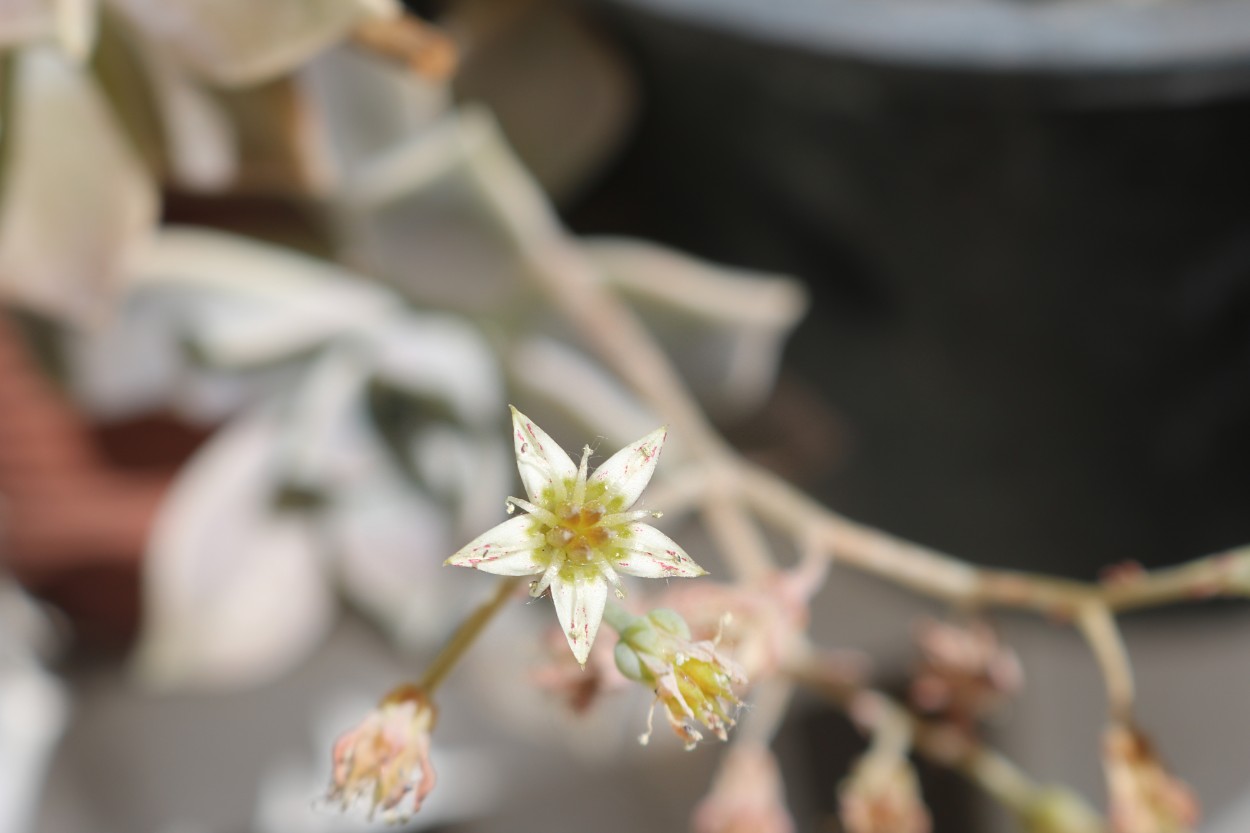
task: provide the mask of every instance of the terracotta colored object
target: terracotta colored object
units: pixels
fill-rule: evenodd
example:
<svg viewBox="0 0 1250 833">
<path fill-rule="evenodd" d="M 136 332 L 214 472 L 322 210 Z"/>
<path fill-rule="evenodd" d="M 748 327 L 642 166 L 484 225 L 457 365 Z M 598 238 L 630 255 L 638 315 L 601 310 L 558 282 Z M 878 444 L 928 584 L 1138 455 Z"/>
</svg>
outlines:
<svg viewBox="0 0 1250 833">
<path fill-rule="evenodd" d="M 6 567 L 31 589 L 64 608 L 87 643 L 115 644 L 127 637 L 136 622 L 137 569 L 154 515 L 168 481 L 168 475 L 126 471 L 108 462 L 93 440 L 91 427 L 34 362 L 15 324 L 0 316 L 0 488 L 3 503 L 0 512 L 0 555 Z"/>
</svg>

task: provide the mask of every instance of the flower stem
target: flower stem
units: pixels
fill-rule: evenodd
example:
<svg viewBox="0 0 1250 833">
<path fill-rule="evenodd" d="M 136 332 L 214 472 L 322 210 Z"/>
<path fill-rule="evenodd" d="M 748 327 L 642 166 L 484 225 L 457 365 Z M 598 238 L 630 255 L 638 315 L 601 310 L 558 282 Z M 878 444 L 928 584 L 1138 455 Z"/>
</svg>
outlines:
<svg viewBox="0 0 1250 833">
<path fill-rule="evenodd" d="M 475 641 L 485 627 L 511 597 L 521 578 L 508 577 L 500 582 L 493 596 L 479 607 L 460 625 L 440 652 L 427 668 L 420 682 L 419 686 L 427 696 L 431 695 L 447 676 L 466 651 Z"/>
<path fill-rule="evenodd" d="M 608 602 L 605 608 L 604 615 L 604 622 L 619 634 L 637 618 L 627 610 L 621 606 L 612 602 Z"/>
</svg>

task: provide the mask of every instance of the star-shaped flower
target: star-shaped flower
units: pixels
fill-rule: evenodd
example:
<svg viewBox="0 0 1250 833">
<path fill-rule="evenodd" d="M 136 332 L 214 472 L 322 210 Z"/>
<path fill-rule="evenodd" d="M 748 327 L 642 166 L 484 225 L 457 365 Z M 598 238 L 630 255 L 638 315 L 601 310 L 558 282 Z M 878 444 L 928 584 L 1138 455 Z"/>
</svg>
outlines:
<svg viewBox="0 0 1250 833">
<path fill-rule="evenodd" d="M 662 427 L 620 450 L 588 476 L 589 446 L 578 465 L 544 432 L 513 407 L 514 439 L 519 471 L 529 500 L 508 497 L 509 512 L 520 506 L 527 514 L 509 520 L 481 535 L 445 562 L 506 576 L 540 575 L 531 586 L 531 595 L 539 596 L 550 587 L 559 620 L 576 659 L 584 666 L 602 619 L 609 583 L 620 593 L 618 572 L 647 578 L 692 577 L 706 574 L 672 539 L 642 521 L 659 513 L 632 509 L 652 477 L 667 431 Z"/>
</svg>

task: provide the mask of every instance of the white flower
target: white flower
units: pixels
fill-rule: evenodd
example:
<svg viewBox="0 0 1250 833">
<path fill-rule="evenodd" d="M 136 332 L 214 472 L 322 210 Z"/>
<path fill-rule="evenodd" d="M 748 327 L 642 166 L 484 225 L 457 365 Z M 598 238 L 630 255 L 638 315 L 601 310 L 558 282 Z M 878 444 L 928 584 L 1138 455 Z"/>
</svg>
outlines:
<svg viewBox="0 0 1250 833">
<path fill-rule="evenodd" d="M 619 590 L 619 572 L 647 578 L 692 577 L 706 574 L 672 539 L 641 520 L 657 513 L 631 509 L 652 477 L 667 431 L 662 427 L 620 450 L 587 477 L 588 446 L 578 466 L 548 435 L 513 407 L 514 441 L 519 471 L 529 499 L 508 498 L 509 511 L 518 506 L 529 514 L 509 520 L 481 535 L 447 560 L 448 564 L 506 576 L 540 575 L 530 588 L 534 597 L 550 588 L 558 617 L 577 662 L 585 664 L 603 616 L 609 583 Z"/>
</svg>

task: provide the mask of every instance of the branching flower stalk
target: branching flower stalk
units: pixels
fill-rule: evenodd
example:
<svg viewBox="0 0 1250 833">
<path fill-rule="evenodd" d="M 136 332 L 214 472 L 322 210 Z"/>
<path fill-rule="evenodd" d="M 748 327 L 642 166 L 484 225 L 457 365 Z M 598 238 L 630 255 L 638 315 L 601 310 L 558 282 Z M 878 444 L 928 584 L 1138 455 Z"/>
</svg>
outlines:
<svg viewBox="0 0 1250 833">
<path fill-rule="evenodd" d="M 908 737 L 912 750 L 931 762 L 958 772 L 1015 815 L 1025 833 L 1107 833 L 1107 823 L 1076 794 L 1066 788 L 1039 783 L 1008 758 L 956 726 L 938 721 L 924 720 L 885 693 L 864 687 L 855 675 L 832 672 L 829 666 L 813 648 L 791 662 L 787 674 L 797 683 L 818 695 L 871 730 L 879 723 L 891 728 L 893 735 Z"/>
<path fill-rule="evenodd" d="M 1119 611 L 1219 595 L 1250 595 L 1250 547 L 1215 555 L 1179 567 L 1096 584 L 1025 572 L 980 568 L 957 558 L 851 521 L 818 503 L 777 476 L 742 459 L 717 435 L 662 350 L 629 308 L 609 290 L 588 258 L 573 245 L 532 185 L 496 159 L 477 155 L 468 160 L 483 195 L 524 255 L 531 278 L 580 335 L 584 343 L 680 434 L 703 478 L 701 509 L 710 533 L 739 578 L 757 577 L 775 564 L 757 524 L 765 521 L 795 542 L 798 547 L 964 609 L 995 607 L 1027 611 L 1075 625 L 1088 643 L 1103 678 L 1113 723 L 1131 720 L 1134 692 L 1132 669 L 1114 614 Z"/>
<path fill-rule="evenodd" d="M 506 168 L 485 163 L 477 173 L 477 182 L 527 258 L 531 276 L 594 352 L 680 433 L 706 475 L 705 515 L 712 534 L 740 577 L 752 576 L 771 568 L 774 562 L 758 533 L 746 534 L 755 513 L 822 554 L 922 593 L 963 607 L 996 606 L 1028 610 L 1059 619 L 1077 620 L 1085 610 L 1107 604 L 1100 586 L 1015 571 L 984 570 L 946 554 L 902 540 L 840 516 L 774 475 L 740 458 L 711 427 L 670 362 L 634 314 L 599 279 L 592 264 L 563 235 L 555 221 L 540 223 L 520 218 L 550 217 L 550 211 L 529 185 Z M 1093 647 L 1118 712 L 1129 707 L 1122 699 L 1131 696 L 1131 680 L 1118 638 Z M 1115 627 L 1083 630 L 1087 640 L 1106 640 Z"/>
</svg>

